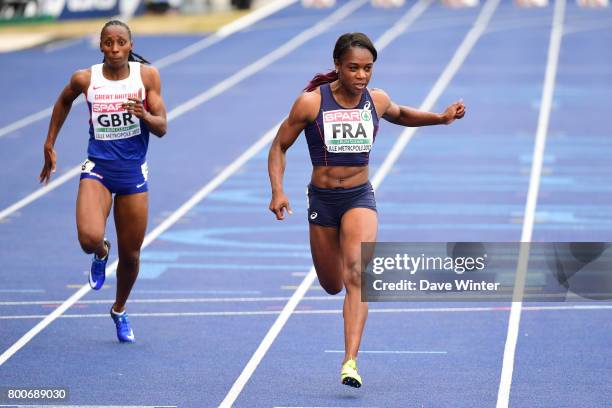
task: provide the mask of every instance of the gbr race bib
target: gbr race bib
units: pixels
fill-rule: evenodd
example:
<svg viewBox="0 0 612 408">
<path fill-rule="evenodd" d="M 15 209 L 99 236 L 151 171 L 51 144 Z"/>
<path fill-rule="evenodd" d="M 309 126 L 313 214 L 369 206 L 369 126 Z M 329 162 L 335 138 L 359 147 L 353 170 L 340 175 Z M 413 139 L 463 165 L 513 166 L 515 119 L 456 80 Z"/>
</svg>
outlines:
<svg viewBox="0 0 612 408">
<path fill-rule="evenodd" d="M 323 118 L 325 145 L 328 152 L 339 153 L 361 153 L 370 151 L 374 140 L 374 128 L 372 114 L 370 110 L 370 103 L 366 102 L 363 109 L 342 109 L 323 112 Z"/>
<path fill-rule="evenodd" d="M 139 118 L 127 112 L 122 106 L 126 101 L 128 97 L 135 97 L 141 99 L 140 89 L 137 93 L 118 92 L 110 94 L 95 94 L 92 106 L 91 115 L 94 131 L 94 137 L 98 140 L 115 140 L 129 138 L 141 134 L 140 122 Z"/>
</svg>

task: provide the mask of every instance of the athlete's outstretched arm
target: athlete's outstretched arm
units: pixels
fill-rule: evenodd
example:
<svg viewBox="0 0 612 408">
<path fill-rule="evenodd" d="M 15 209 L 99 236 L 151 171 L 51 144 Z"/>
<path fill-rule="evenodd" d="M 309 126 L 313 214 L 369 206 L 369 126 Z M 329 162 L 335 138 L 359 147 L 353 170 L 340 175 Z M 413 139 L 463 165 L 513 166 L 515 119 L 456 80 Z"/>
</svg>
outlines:
<svg viewBox="0 0 612 408">
<path fill-rule="evenodd" d="M 68 85 L 63 90 L 60 94 L 54 106 L 49 125 L 48 132 L 44 145 L 44 164 L 39 177 L 40 182 L 47 184 L 51 178 L 51 174 L 56 171 L 56 154 L 54 146 L 60 130 L 71 109 L 73 101 L 82 93 L 85 92 L 90 83 L 91 73 L 89 70 L 80 70 L 73 74 Z"/>
<path fill-rule="evenodd" d="M 399 105 L 392 101 L 384 91 L 376 89 L 374 92 L 378 101 L 377 105 L 383 107 L 382 114 L 383 118 L 392 123 L 403 126 L 412 127 L 416 127 L 433 125 L 450 124 L 455 120 L 463 117 L 466 109 L 464 104 L 461 100 L 448 106 L 443 113 L 437 113 L 417 110 L 411 107 Z"/>
<path fill-rule="evenodd" d="M 141 73 L 146 92 L 147 109 L 145 110 L 141 100 L 134 98 L 127 98 L 132 102 L 124 104 L 126 111 L 143 120 L 151 132 L 156 136 L 161 137 L 165 135 L 167 130 L 167 122 L 165 105 L 161 96 L 161 82 L 158 70 L 152 66 L 141 65 Z"/>
<path fill-rule="evenodd" d="M 285 216 L 285 209 L 290 215 L 292 212 L 288 199 L 283 190 L 283 178 L 286 162 L 286 152 L 293 143 L 308 124 L 316 119 L 320 102 L 320 95 L 310 91 L 299 96 L 295 102 L 287 118 L 283 121 L 271 146 L 268 157 L 268 169 L 272 192 L 272 197 L 269 208 L 276 216 L 278 220 L 283 220 Z"/>
</svg>

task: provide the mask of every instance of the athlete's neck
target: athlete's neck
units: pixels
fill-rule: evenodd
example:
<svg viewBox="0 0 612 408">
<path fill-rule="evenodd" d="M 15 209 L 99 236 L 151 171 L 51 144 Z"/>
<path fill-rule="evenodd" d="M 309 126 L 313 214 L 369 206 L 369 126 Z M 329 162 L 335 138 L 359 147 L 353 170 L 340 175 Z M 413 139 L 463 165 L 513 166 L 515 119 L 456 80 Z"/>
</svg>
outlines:
<svg viewBox="0 0 612 408">
<path fill-rule="evenodd" d="M 338 104 L 344 107 L 352 107 L 357 105 L 360 101 L 362 96 L 362 92 L 354 93 L 344 87 L 340 81 L 337 80 L 330 84 L 330 88 L 334 97 Z"/>
<path fill-rule="evenodd" d="M 105 61 L 102 68 L 103 77 L 107 79 L 116 81 L 121 80 L 128 78 L 130 74 L 130 70 L 129 63 L 126 63 L 117 67 L 114 67 Z"/>
</svg>

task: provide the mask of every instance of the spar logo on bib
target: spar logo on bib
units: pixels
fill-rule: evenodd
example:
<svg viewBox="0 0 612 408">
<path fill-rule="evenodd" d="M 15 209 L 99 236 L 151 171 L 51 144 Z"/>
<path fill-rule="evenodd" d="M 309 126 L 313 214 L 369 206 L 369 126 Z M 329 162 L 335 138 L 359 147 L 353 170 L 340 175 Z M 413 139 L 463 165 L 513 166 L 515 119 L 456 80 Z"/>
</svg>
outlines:
<svg viewBox="0 0 612 408">
<path fill-rule="evenodd" d="M 372 148 L 374 128 L 371 113 L 369 109 L 342 109 L 338 110 L 328 111 L 323 112 L 323 119 L 325 142 L 326 148 L 328 152 L 343 153 L 354 153 L 369 152 Z"/>
</svg>

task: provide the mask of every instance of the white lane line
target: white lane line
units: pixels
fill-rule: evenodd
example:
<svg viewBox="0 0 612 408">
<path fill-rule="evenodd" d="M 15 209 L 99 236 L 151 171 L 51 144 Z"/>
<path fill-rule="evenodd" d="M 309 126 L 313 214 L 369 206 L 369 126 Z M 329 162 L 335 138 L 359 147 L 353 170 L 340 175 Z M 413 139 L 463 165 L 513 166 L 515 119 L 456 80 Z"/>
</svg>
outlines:
<svg viewBox="0 0 612 408">
<path fill-rule="evenodd" d="M 268 302 L 287 301 L 291 298 L 288 296 L 258 296 L 244 297 L 235 296 L 233 297 L 208 297 L 186 298 L 152 298 L 130 299 L 130 304 L 171 304 L 194 303 L 229 303 L 260 302 Z M 42 300 L 20 301 L 0 301 L 0 306 L 50 306 L 62 304 L 64 300 Z M 301 300 L 310 301 L 338 301 L 343 300 L 342 296 L 306 296 Z M 114 299 L 94 299 L 90 300 L 81 300 L 75 303 L 75 305 L 85 305 L 108 304 L 114 303 Z M 586 293 L 579 296 L 568 293 L 565 301 L 572 301 L 583 302 L 591 296 L 602 295 L 602 292 L 590 294 Z M 45 293 L 41 290 L 21 290 L 15 293 Z M 561 294 L 551 294 L 549 298 L 553 301 L 557 301 Z M 543 295 L 534 296 L 537 301 L 543 301 Z M 448 297 L 441 296 L 437 300 L 442 301 L 448 301 Z M 489 297 L 484 296 L 482 300 L 486 301 L 490 301 Z M 612 293 L 607 293 L 608 298 L 612 300 Z M 436 300 L 428 297 L 426 301 Z M 307 276 L 305 272 L 301 277 Z M 470 299 L 473 301 L 478 301 L 478 299 Z M 418 298 L 413 300 L 419 302 Z M 297 285 L 293 289 L 297 289 Z M 458 297 L 457 300 L 462 301 Z M 510 310 L 509 306 L 506 310 Z"/>
<path fill-rule="evenodd" d="M 171 303 L 207 303 L 230 302 L 263 302 L 286 301 L 291 298 L 287 296 L 281 297 L 225 297 L 181 298 L 144 299 L 130 299 L 130 304 Z M 0 302 L 0 306 L 20 306 L 43 305 L 51 305 L 60 304 L 65 300 L 60 300 L 21 301 L 4 301 Z M 74 303 L 78 305 L 97 304 L 110 304 L 114 303 L 114 299 L 108 299 L 104 300 L 82 300 Z M 319 296 L 304 297 L 304 300 L 320 300 L 324 301 L 333 300 L 343 300 L 339 297 Z"/>
<path fill-rule="evenodd" d="M 137 295 L 145 294 L 149 294 L 178 295 L 192 294 L 219 295 L 260 295 L 262 292 L 258 290 L 202 290 L 172 290 L 170 289 L 166 290 L 144 289 L 138 289 L 131 292 Z"/>
<path fill-rule="evenodd" d="M 161 223 L 146 235 L 142 247 L 143 249 L 174 224 L 190 210 L 238 170 L 243 165 L 274 139 L 280 123 L 278 123 L 206 185 Z M 0 356 L 0 366 L 39 333 L 91 290 L 87 283 L 23 336 Z M 284 53 L 288 53 L 310 39 L 337 23 L 360 7 L 365 4 L 367 0 L 352 0 L 312 27 L 297 35 L 294 39 L 282 46 Z M 259 61 L 266 59 L 270 63 L 284 55 L 273 50 L 272 52 L 253 64 L 263 69 L 264 65 Z M 118 261 L 116 260 L 107 267 L 107 275 L 112 276 L 116 271 Z M 299 37 L 302 42 L 292 41 Z M 270 54 L 273 54 L 275 59 L 271 59 Z M 293 48 L 287 47 L 290 42 Z"/>
<path fill-rule="evenodd" d="M 430 0 L 423 0 L 418 2 L 399 20 L 388 30 L 383 33 L 375 42 L 375 46 L 377 50 L 381 50 L 385 48 L 399 36 L 405 32 L 427 9 L 431 5 L 432 1 Z"/>
<path fill-rule="evenodd" d="M 202 104 L 226 91 L 238 83 L 260 71 L 296 49 L 303 44 L 319 35 L 364 4 L 367 0 L 353 0 L 313 26 L 303 31 L 281 46 L 232 75 L 216 84 L 200 94 L 177 106 L 167 114 L 167 120 L 170 122 L 182 115 L 196 108 Z M 40 188 L 23 199 L 0 211 L 0 220 L 8 216 L 53 190 L 81 172 L 81 165 L 77 165 L 48 185 Z"/>
<path fill-rule="evenodd" d="M 77 45 L 84 41 L 89 37 L 84 36 L 76 39 L 69 39 L 57 41 L 51 43 L 44 46 L 43 51 L 46 53 L 50 53 L 64 49 L 72 46 Z"/>
<path fill-rule="evenodd" d="M 273 315 L 279 314 L 281 311 L 267 310 L 260 311 L 226 311 L 204 312 L 162 312 L 138 313 L 130 312 L 129 317 L 160 317 L 164 318 L 173 317 L 200 317 L 223 316 L 250 316 Z M 109 313 L 92 313 L 90 314 L 61 314 L 60 318 L 64 319 L 99 318 L 109 318 Z M 47 316 L 45 315 L 18 315 L 16 316 L 0 316 L 0 320 L 16 320 L 39 319 Z"/>
<path fill-rule="evenodd" d="M 316 274 L 313 266 L 310 270 L 281 313 L 269 330 L 220 405 L 225 408 L 231 407 L 280 332 L 315 279 Z M 500 0 L 489 0 L 484 6 L 473 26 L 464 39 L 441 76 L 432 89 L 421 108 L 426 109 L 434 104 L 437 99 L 448 84 L 486 27 Z M 401 152 L 409 141 L 404 132 L 387 157 L 385 161 L 372 180 L 375 190 L 382 181 Z M 402 24 L 405 31 L 409 27 L 404 23 L 404 19 L 414 20 L 413 14 L 420 15 L 430 3 L 429 1 L 419 1 L 398 24 Z M 385 41 L 378 48 L 382 50 L 390 41 L 386 32 L 380 37 Z M 394 32 L 395 36 L 400 35 L 396 28 L 392 27 L 388 32 Z"/>
<path fill-rule="evenodd" d="M 213 34 L 185 48 L 167 56 L 153 63 L 158 68 L 167 66 L 182 60 L 210 46 L 231 35 L 248 27 L 270 15 L 296 2 L 298 0 L 275 0 L 267 5 L 248 14 L 222 27 Z M 52 112 L 53 106 L 27 116 L 0 129 L 0 138 L 31 124 L 50 116 Z M 85 102 L 82 97 L 72 105 L 74 105 Z"/>
<path fill-rule="evenodd" d="M 1 138 L 13 132 L 29 125 L 50 116 L 53 109 L 53 105 L 40 111 L 29 115 L 10 124 L 0 128 L 0 138 Z M 75 105 L 83 101 L 75 101 L 74 105 Z"/>
<path fill-rule="evenodd" d="M 531 242 L 543 162 L 543 158 L 552 104 L 557 69 L 563 31 L 563 22 L 565 10 L 565 0 L 556 0 L 548 52 L 548 56 L 540 109 L 528 191 L 521 238 L 521 242 L 526 243 Z M 508 408 L 512 380 L 516 347 L 518 335 L 527 268 L 529 259 L 529 245 L 521 245 L 518 260 L 513 295 L 513 300 L 510 312 L 507 336 L 504 349 L 503 361 L 496 408 Z"/>
<path fill-rule="evenodd" d="M 45 293 L 45 290 L 41 289 L 0 289 L 0 293 Z"/>
<path fill-rule="evenodd" d="M 60 186 L 77 175 L 81 173 L 81 164 L 70 169 L 44 186 L 36 190 L 32 193 L 1 211 L 0 212 L 0 220 L 1 220 L 13 214 L 22 208 L 26 206 Z"/>
<path fill-rule="evenodd" d="M 378 308 L 370 309 L 368 313 L 410 314 L 435 313 L 471 313 L 494 312 L 506 312 L 510 310 L 510 306 L 502 307 L 444 307 L 422 308 Z M 248 316 L 279 315 L 283 312 L 280 310 L 257 310 L 253 311 L 228 311 L 194 312 L 147 312 L 137 313 L 131 312 L 129 316 L 136 317 L 204 317 L 227 316 Z M 523 311 L 543 312 L 548 311 L 591 311 L 612 310 L 612 305 L 568 305 L 566 306 L 543 306 L 523 307 Z M 332 315 L 342 314 L 342 309 L 312 309 L 308 310 L 293 310 L 292 315 Z M 58 317 L 64 319 L 83 318 L 108 318 L 108 313 L 91 313 L 89 314 L 63 314 Z M 46 315 L 7 315 L 5 316 L 0 316 L 0 320 L 10 320 L 41 319 L 46 317 Z M 334 297 L 334 299 L 343 299 L 340 297 Z"/>
<path fill-rule="evenodd" d="M 423 351 L 401 350 L 359 350 L 359 354 L 447 354 L 447 351 Z M 325 353 L 332 353 L 343 354 L 346 352 L 343 350 L 324 350 Z"/>
</svg>

